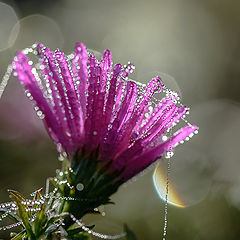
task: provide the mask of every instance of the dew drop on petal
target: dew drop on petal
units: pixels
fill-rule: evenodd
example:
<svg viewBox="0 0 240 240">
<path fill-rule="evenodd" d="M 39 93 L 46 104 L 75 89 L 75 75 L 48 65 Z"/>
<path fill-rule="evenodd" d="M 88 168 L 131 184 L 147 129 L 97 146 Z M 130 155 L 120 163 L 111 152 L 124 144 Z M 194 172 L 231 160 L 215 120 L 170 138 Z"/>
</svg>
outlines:
<svg viewBox="0 0 240 240">
<path fill-rule="evenodd" d="M 162 141 L 165 142 L 168 138 L 168 137 L 164 135 L 163 137 L 162 135 Z"/>
</svg>

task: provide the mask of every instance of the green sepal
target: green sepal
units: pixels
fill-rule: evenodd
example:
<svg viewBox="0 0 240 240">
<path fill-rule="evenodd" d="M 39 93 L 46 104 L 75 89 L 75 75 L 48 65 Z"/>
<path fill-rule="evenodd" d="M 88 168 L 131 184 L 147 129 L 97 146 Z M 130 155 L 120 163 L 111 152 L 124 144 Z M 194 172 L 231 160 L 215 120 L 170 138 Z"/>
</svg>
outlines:
<svg viewBox="0 0 240 240">
<path fill-rule="evenodd" d="M 135 235 L 129 228 L 125 223 L 124 228 L 124 229 L 126 233 L 126 239 L 129 240 L 137 240 L 137 239 Z"/>
<path fill-rule="evenodd" d="M 41 205 L 41 210 L 38 212 L 33 224 L 33 230 L 36 236 L 39 237 L 43 231 L 44 230 L 43 228 L 47 221 L 47 219 L 45 215 L 46 209 L 46 205 Z"/>
<path fill-rule="evenodd" d="M 10 194 L 10 198 L 14 201 L 15 201 L 18 207 L 18 214 L 20 218 L 22 221 L 27 233 L 29 236 L 31 240 L 35 240 L 35 238 L 34 234 L 32 230 L 32 227 L 29 221 L 29 218 L 24 206 L 24 205 L 20 202 L 25 201 L 25 197 L 24 199 L 18 192 L 12 190 L 8 190 L 9 194 Z"/>
<path fill-rule="evenodd" d="M 16 198 L 20 201 L 26 201 L 26 198 L 24 197 L 18 192 L 14 190 L 8 190 L 8 191 L 10 195 L 15 197 Z"/>
</svg>

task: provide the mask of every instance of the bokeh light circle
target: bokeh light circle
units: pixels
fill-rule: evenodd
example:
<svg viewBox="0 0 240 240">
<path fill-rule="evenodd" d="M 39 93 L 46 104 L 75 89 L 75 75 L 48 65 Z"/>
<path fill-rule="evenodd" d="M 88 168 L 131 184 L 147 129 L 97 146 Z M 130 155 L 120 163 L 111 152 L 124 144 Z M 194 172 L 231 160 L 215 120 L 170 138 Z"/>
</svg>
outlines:
<svg viewBox="0 0 240 240">
<path fill-rule="evenodd" d="M 10 6 L 2 2 L 0 2 L 0 51 L 2 51 L 12 46 L 16 40 L 17 37 L 19 32 L 19 25 L 18 18 L 13 8 Z M 12 42 L 9 42 L 9 38 L 11 34 L 13 27 L 15 32 L 14 36 L 12 36 L 11 41 Z"/>
<path fill-rule="evenodd" d="M 168 202 L 173 205 L 182 208 L 194 205 L 200 202 L 205 199 L 210 189 L 211 185 L 211 179 L 208 174 L 209 166 L 209 161 L 207 157 L 203 154 L 187 148 L 182 149 L 177 149 L 176 157 L 171 159 L 171 168 L 169 177 L 168 194 Z M 167 171 L 167 159 L 162 159 L 158 164 L 155 169 L 153 176 L 153 180 L 155 188 L 160 198 L 165 201 L 166 195 Z"/>
<path fill-rule="evenodd" d="M 14 52 L 18 50 L 23 49 L 30 46 L 36 42 L 40 42 L 52 49 L 62 48 L 64 43 L 64 38 L 61 30 L 57 23 L 52 19 L 46 16 L 38 14 L 33 14 L 35 15 L 30 15 L 19 20 L 19 22 L 13 27 L 9 41 L 9 44 L 13 45 L 12 49 Z M 17 29 L 20 24 L 20 31 L 17 35 Z M 13 46 L 14 39 L 16 39 L 15 43 Z"/>
</svg>

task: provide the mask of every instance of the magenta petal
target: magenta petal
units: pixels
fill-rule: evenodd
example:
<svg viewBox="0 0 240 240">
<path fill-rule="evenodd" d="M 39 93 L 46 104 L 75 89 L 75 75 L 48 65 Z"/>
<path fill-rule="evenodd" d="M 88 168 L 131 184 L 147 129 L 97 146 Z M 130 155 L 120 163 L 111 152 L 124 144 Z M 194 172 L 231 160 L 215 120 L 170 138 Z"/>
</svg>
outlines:
<svg viewBox="0 0 240 240">
<path fill-rule="evenodd" d="M 126 164 L 129 160 L 136 157 L 136 156 L 141 154 L 144 148 L 140 140 L 139 140 L 131 147 L 122 152 L 113 162 L 112 167 L 115 170 L 121 170 Z"/>
<path fill-rule="evenodd" d="M 100 68 L 101 68 L 100 85 L 101 87 L 100 91 L 105 93 L 106 91 L 106 83 L 110 76 L 112 68 L 112 55 L 110 50 L 105 50 L 101 58 Z"/>
<path fill-rule="evenodd" d="M 57 87 L 56 86 L 56 81 L 55 81 L 47 63 L 48 62 L 47 57 L 48 56 L 53 53 L 47 48 L 44 48 L 40 46 L 39 47 L 39 51 L 42 57 L 42 59 L 47 59 L 44 61 L 42 61 L 43 67 L 44 65 L 43 76 L 44 74 L 46 80 L 49 85 L 50 90 L 51 89 L 54 105 L 53 103 L 53 108 L 54 112 L 56 115 L 60 126 L 62 130 L 62 134 L 64 139 L 65 146 L 66 144 L 71 145 L 72 145 L 72 141 L 71 139 L 66 133 L 70 131 L 68 127 L 68 125 L 64 118 L 65 118 L 64 111 L 64 107 L 61 100 L 59 91 Z"/>
<path fill-rule="evenodd" d="M 101 70 L 98 64 L 98 62 L 96 58 L 92 53 L 89 57 L 88 61 L 89 69 L 89 82 L 88 91 L 87 104 L 86 111 L 87 109 L 86 115 L 85 128 L 86 132 L 85 137 L 86 135 L 86 142 L 88 150 L 90 150 L 91 149 L 93 144 L 92 139 L 94 135 L 95 123 L 95 118 L 97 103 L 96 101 L 97 99 L 96 95 L 99 93 L 100 85 L 99 87 L 99 82 L 100 74 Z"/>
<path fill-rule="evenodd" d="M 162 85 L 161 80 L 159 77 L 155 77 L 157 78 L 152 79 L 150 83 L 147 85 L 146 90 L 140 101 L 137 105 L 129 120 L 123 125 L 118 137 L 120 139 L 117 144 L 115 151 L 116 152 L 120 151 L 121 152 L 127 148 L 133 133 L 133 129 L 137 126 L 141 124 L 141 116 L 145 113 L 147 108 L 148 108 L 148 104 L 152 97 L 157 91 L 161 91 Z"/>
<path fill-rule="evenodd" d="M 104 122 L 103 113 L 104 109 L 104 105 L 106 98 L 106 84 L 109 80 L 109 78 L 111 73 L 112 63 L 112 56 L 110 51 L 109 50 L 105 50 L 102 56 L 100 66 L 99 68 L 98 66 L 99 72 L 97 87 L 96 92 L 94 99 L 94 104 L 93 115 L 94 121 L 93 123 L 91 143 L 93 149 L 97 147 L 100 143 L 100 142 L 102 135 Z"/>
<path fill-rule="evenodd" d="M 157 78 L 153 78 L 148 84 L 145 91 L 141 101 L 137 110 L 138 115 L 141 115 L 147 105 L 151 99 L 154 94 L 161 91 L 162 87 L 162 85 L 161 78 L 159 77 L 155 77 Z"/>
<path fill-rule="evenodd" d="M 67 145 L 65 145 L 64 138 L 55 115 L 53 113 L 47 101 L 44 97 L 42 93 L 32 72 L 31 66 L 28 63 L 28 59 L 22 52 L 18 52 L 16 57 L 17 57 L 16 61 L 14 63 L 14 69 L 18 76 L 20 81 L 24 84 L 26 89 L 28 90 L 35 101 L 38 108 L 41 110 L 45 117 L 44 120 L 45 123 L 49 132 L 55 141 L 57 141 L 63 145 L 67 150 Z"/>
<path fill-rule="evenodd" d="M 119 133 L 124 123 L 128 121 L 134 109 L 137 97 L 137 87 L 136 83 L 129 81 L 127 83 L 126 94 L 118 113 L 115 119 L 112 124 L 112 127 L 107 136 L 106 142 L 104 145 L 105 153 L 108 157 L 109 158 L 113 158 L 114 154 L 118 154 L 120 153 L 119 148 L 120 148 L 122 152 L 127 146 L 122 147 L 117 145 L 121 138 L 121 134 Z M 109 145 L 113 146 L 111 147 L 113 148 L 108 148 Z"/>
<path fill-rule="evenodd" d="M 132 131 L 135 128 L 139 128 L 137 127 L 141 124 L 142 116 L 147 112 L 148 104 L 150 101 L 152 97 L 157 91 L 161 91 L 162 87 L 161 78 L 159 77 L 155 77 L 157 78 L 152 79 L 147 86 L 143 96 L 142 97 L 140 101 L 136 107 L 130 122 L 129 122 L 127 127 L 128 129 L 128 131 Z"/>
<path fill-rule="evenodd" d="M 188 107 L 178 107 L 177 110 L 171 120 L 165 127 L 165 129 L 171 128 L 170 127 L 175 125 L 180 119 L 181 118 L 184 116 L 189 109 Z"/>
<path fill-rule="evenodd" d="M 56 59 L 55 61 L 54 55 L 50 54 L 46 56 L 48 61 L 50 72 L 51 70 L 51 76 L 52 74 L 54 81 L 55 79 L 57 89 L 59 93 L 59 96 L 63 105 L 64 111 L 64 119 L 66 122 L 68 126 L 68 132 L 66 128 L 65 131 L 66 129 L 66 134 L 72 139 L 73 134 L 76 129 L 75 125 L 71 111 L 71 107 L 68 100 L 67 94 L 67 90 L 65 86 L 65 83 L 58 67 L 55 63 Z M 76 140 L 76 136 L 74 134 L 74 136 Z M 72 144 L 77 144 L 76 142 Z"/>
<path fill-rule="evenodd" d="M 160 145 L 154 147 L 150 147 L 147 151 L 146 149 L 142 154 L 137 155 L 133 158 L 130 158 L 126 163 L 126 168 L 122 174 L 123 179 L 126 181 L 145 169 L 146 168 L 153 163 L 158 159 L 162 157 L 164 153 L 168 151 L 172 151 L 172 148 L 176 147 L 181 141 L 188 140 L 188 137 L 191 137 L 198 128 L 197 126 L 193 125 L 191 126 L 187 126 L 181 129 L 174 134 L 175 135 L 165 142 L 160 144 Z"/>
<path fill-rule="evenodd" d="M 167 151 L 168 147 L 168 145 L 167 143 L 163 143 L 156 147 L 150 149 L 150 150 L 142 152 L 141 154 L 137 155 L 133 158 L 130 159 L 125 163 L 126 167 L 122 174 L 122 178 L 126 181 L 138 174 L 138 173 L 142 171 L 149 166 L 158 159 L 162 157 L 163 153 Z"/>
<path fill-rule="evenodd" d="M 132 72 L 135 67 L 133 63 L 129 63 L 123 70 L 121 73 L 121 78 L 119 78 L 117 83 L 116 98 L 115 109 L 114 109 L 116 113 L 119 109 L 121 104 L 122 97 L 123 99 L 124 93 L 125 91 L 123 90 L 124 84 L 125 77 L 126 79 L 131 72 L 132 74 Z"/>
<path fill-rule="evenodd" d="M 165 106 L 163 110 L 163 113 L 156 122 L 150 129 L 148 129 L 147 133 L 144 134 L 148 135 L 144 138 L 144 142 L 147 143 L 151 141 L 157 134 L 162 133 L 166 130 L 166 127 L 171 120 L 174 115 L 177 108 L 175 104 L 171 103 L 173 104 L 167 105 Z"/>
<path fill-rule="evenodd" d="M 127 82 L 126 91 L 126 95 L 123 101 L 119 110 L 116 118 L 113 123 L 113 125 L 116 124 L 118 125 L 118 129 L 120 129 L 125 122 L 129 119 L 133 112 L 136 102 L 138 90 L 136 83 L 129 81 Z"/>
<path fill-rule="evenodd" d="M 75 53 L 74 58 L 72 62 L 72 66 L 73 74 L 76 80 L 77 90 L 76 88 L 77 95 L 80 101 L 83 116 L 85 119 L 86 111 L 86 96 L 87 88 L 88 72 L 87 63 L 88 59 L 88 55 L 87 50 L 84 44 L 82 43 L 76 43 L 75 49 Z"/>
<path fill-rule="evenodd" d="M 113 75 L 110 81 L 110 87 L 109 92 L 107 98 L 105 109 L 105 131 L 107 131 L 108 126 L 110 122 L 113 110 L 114 105 L 116 100 L 115 101 L 116 88 L 117 80 L 122 70 L 122 65 L 120 64 L 115 64 L 113 68 Z"/>
<path fill-rule="evenodd" d="M 29 84 L 36 83 L 36 80 L 34 76 L 31 71 L 31 67 L 28 63 L 29 60 L 28 60 L 27 56 L 20 51 L 18 51 L 16 55 L 16 59 L 14 61 L 13 66 L 14 64 L 13 68 L 17 74 L 18 78 L 22 84 L 26 85 L 25 86 Z"/>
<path fill-rule="evenodd" d="M 172 102 L 171 98 L 167 97 L 166 97 L 161 100 L 161 101 L 154 109 L 150 115 L 146 120 L 145 118 L 146 123 L 141 127 L 139 129 L 135 129 L 135 131 L 138 131 L 139 136 L 142 136 L 142 134 L 146 133 L 157 121 L 162 115 L 164 110 L 165 110 L 167 106 L 169 106 Z"/>
<path fill-rule="evenodd" d="M 63 105 L 64 121 L 66 121 L 68 128 L 64 129 L 66 133 L 70 140 L 68 145 L 72 145 L 71 148 L 72 149 L 70 152 L 74 151 L 78 148 L 80 144 L 78 140 L 76 132 L 77 128 L 73 113 L 72 106 L 74 100 L 72 99 L 71 94 L 71 86 L 72 84 L 67 83 L 68 79 L 65 77 L 63 77 L 61 69 L 64 66 L 59 66 L 65 63 L 60 63 L 61 60 L 64 61 L 63 57 L 58 55 L 58 59 L 54 59 L 57 57 L 49 51 L 46 51 L 46 61 L 48 65 L 50 72 L 55 82 L 55 86 L 57 89 L 59 94 L 58 96 L 61 100 L 61 104 Z M 72 141 L 74 137 L 75 141 Z M 72 100 L 69 100 L 69 96 L 70 98 Z"/>
<path fill-rule="evenodd" d="M 66 61 L 65 56 L 62 52 L 58 51 L 55 52 L 56 61 L 57 61 L 60 73 L 59 75 L 64 83 L 64 91 L 67 103 L 68 103 L 68 110 L 70 117 L 70 119 L 68 119 L 70 130 L 72 132 L 70 132 L 72 139 L 74 143 L 79 144 L 80 139 L 83 134 L 83 119 L 81 107 L 75 90 L 75 84 L 74 84 L 72 76 L 70 72 L 68 64 Z"/>
<path fill-rule="evenodd" d="M 194 134 L 198 129 L 198 127 L 194 125 L 190 125 L 192 126 L 187 126 L 182 128 L 175 133 L 168 141 L 169 145 L 168 147 L 169 149 L 172 148 L 176 147 L 180 142 L 186 140 L 190 140 L 188 139 L 194 135 Z"/>
</svg>

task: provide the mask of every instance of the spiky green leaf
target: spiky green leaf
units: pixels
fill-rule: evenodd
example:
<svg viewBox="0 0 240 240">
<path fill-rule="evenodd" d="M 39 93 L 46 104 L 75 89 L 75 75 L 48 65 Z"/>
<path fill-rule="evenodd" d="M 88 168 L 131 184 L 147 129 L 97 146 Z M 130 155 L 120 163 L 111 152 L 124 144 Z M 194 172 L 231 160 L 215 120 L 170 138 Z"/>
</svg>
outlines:
<svg viewBox="0 0 240 240">
<path fill-rule="evenodd" d="M 24 199 L 18 192 L 12 190 L 8 190 L 9 194 L 10 194 L 10 198 L 14 201 L 15 201 L 18 207 L 18 213 L 19 217 L 22 221 L 27 233 L 29 236 L 31 240 L 35 240 L 35 238 L 34 234 L 32 230 L 32 227 L 29 220 L 28 215 L 23 204 L 22 205 L 22 201 L 25 201 L 25 197 Z"/>
</svg>

